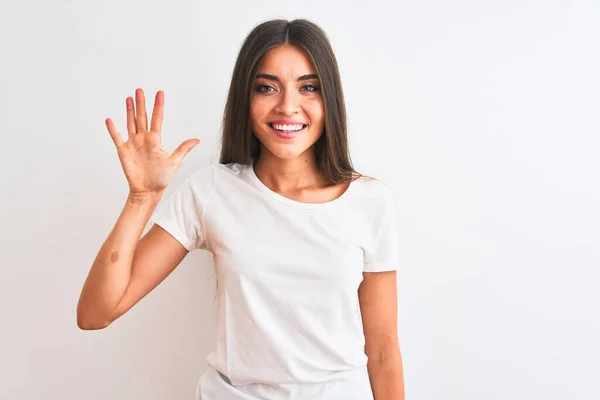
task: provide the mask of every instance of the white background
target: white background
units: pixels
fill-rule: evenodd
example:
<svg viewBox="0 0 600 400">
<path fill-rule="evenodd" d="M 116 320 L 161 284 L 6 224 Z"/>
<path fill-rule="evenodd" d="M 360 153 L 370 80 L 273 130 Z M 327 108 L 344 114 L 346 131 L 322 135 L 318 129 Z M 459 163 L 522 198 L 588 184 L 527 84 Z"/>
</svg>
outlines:
<svg viewBox="0 0 600 400">
<path fill-rule="evenodd" d="M 0 11 L 1 254 L 0 307 L 0 399 L 193 399 L 197 379 L 206 368 L 205 358 L 215 341 L 215 272 L 208 253 L 192 252 L 172 275 L 130 311 L 103 331 L 79 331 L 75 311 L 79 293 L 96 253 L 113 226 L 127 196 L 127 185 L 103 119 L 111 117 L 126 138 L 124 103 L 137 87 L 145 88 L 150 108 L 156 90 L 166 91 L 164 146 L 171 151 L 184 139 L 198 137 L 203 141 L 188 156 L 166 196 L 188 175 L 218 158 L 220 120 L 234 62 L 245 35 L 258 23 L 274 17 L 311 19 L 326 29 L 338 57 L 347 100 L 353 160 L 358 170 L 384 180 L 396 193 L 403 265 L 399 275 L 399 324 L 408 400 L 558 399 L 600 399 L 599 337 L 600 197 L 600 77 L 600 3 L 596 1 L 455 0 L 383 1 L 194 1 L 28 1 L 2 0 Z"/>
</svg>

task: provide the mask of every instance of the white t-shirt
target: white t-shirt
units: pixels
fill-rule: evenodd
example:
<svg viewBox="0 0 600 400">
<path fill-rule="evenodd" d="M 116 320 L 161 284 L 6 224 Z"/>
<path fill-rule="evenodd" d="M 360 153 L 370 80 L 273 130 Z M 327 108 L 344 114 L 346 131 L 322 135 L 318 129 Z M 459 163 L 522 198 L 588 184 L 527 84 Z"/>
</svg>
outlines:
<svg viewBox="0 0 600 400">
<path fill-rule="evenodd" d="M 198 380 L 197 398 L 203 400 L 309 399 L 314 400 L 373 400 L 366 366 L 365 341 L 357 291 L 365 272 L 398 270 L 398 238 L 392 192 L 380 181 L 364 178 L 352 182 L 344 194 L 328 203 L 303 203 L 285 197 L 271 190 L 258 179 L 251 165 L 217 163 L 191 174 L 172 195 L 159 206 L 150 220 L 166 230 L 188 250 L 203 249 L 212 252 L 216 269 L 218 298 L 218 328 L 216 349 L 205 358 L 210 369 Z"/>
</svg>

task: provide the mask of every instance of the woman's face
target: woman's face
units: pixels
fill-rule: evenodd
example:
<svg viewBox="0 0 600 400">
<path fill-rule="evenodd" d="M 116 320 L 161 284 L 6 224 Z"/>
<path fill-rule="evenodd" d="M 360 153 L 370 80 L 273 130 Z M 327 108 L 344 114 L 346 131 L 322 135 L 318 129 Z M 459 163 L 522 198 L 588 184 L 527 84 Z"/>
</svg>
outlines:
<svg viewBox="0 0 600 400">
<path fill-rule="evenodd" d="M 261 155 L 266 151 L 281 159 L 294 159 L 302 155 L 308 155 L 307 150 L 312 153 L 312 145 L 319 139 L 324 129 L 324 111 L 319 79 L 308 57 L 302 50 L 290 45 L 283 45 L 269 51 L 258 71 L 252 92 L 250 108 L 253 132 L 262 144 Z"/>
</svg>

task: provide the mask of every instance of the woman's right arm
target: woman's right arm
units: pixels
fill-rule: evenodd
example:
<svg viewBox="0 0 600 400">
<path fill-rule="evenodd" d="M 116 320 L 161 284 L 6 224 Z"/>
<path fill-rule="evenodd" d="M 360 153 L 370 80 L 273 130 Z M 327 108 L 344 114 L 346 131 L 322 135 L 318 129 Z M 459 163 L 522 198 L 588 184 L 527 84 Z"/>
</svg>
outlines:
<svg viewBox="0 0 600 400">
<path fill-rule="evenodd" d="M 77 309 L 77 325 L 83 330 L 103 329 L 126 312 L 163 281 L 181 262 L 187 253 L 186 249 L 175 239 L 158 225 L 153 225 L 149 231 L 139 240 L 141 234 L 158 202 L 158 198 L 138 199 L 129 197 L 114 227 L 102 246 L 95 259 L 82 290 Z"/>
<path fill-rule="evenodd" d="M 77 324 L 82 329 L 103 329 L 126 312 L 158 285 L 177 267 L 188 252 L 185 247 L 158 225 L 153 225 L 146 235 L 140 239 L 142 232 L 159 202 L 166 187 L 179 168 L 184 157 L 200 140 L 194 139 L 186 140 L 170 155 L 162 148 L 160 134 L 162 124 L 164 93 L 157 92 L 152 118 L 151 129 L 147 128 L 143 90 L 137 89 L 136 94 L 136 111 L 131 97 L 126 100 L 129 140 L 124 143 L 110 119 L 106 121 L 109 132 L 117 148 L 118 155 L 129 184 L 130 192 L 123 209 L 114 227 L 98 252 L 82 289 L 77 308 Z"/>
</svg>

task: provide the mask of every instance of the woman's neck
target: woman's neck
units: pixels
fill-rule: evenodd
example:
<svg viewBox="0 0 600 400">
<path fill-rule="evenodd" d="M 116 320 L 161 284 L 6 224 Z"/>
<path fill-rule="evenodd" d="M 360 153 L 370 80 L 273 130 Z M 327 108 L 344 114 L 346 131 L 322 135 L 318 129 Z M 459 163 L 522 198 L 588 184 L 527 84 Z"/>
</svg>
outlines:
<svg viewBox="0 0 600 400">
<path fill-rule="evenodd" d="M 307 152 L 293 159 L 283 159 L 263 151 L 258 159 L 254 164 L 254 170 L 256 174 L 263 183 L 271 189 L 277 192 L 291 192 L 311 188 L 326 187 L 327 183 L 317 167 L 316 160 L 313 152 Z"/>
</svg>

